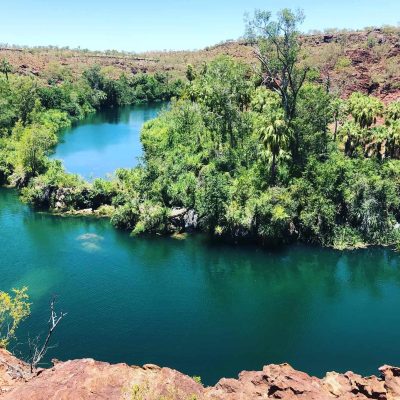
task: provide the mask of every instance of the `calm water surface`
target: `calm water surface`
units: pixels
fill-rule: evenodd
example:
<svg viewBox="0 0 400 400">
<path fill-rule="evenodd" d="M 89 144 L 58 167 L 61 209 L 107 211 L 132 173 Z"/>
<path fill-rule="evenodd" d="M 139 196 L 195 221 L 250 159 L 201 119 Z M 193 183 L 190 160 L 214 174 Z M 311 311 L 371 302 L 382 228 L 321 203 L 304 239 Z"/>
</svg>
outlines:
<svg viewBox="0 0 400 400">
<path fill-rule="evenodd" d="M 105 177 L 112 173 L 118 168 L 129 168 L 134 166 L 138 163 L 138 159 L 141 155 L 142 149 L 140 142 L 140 130 L 144 122 L 156 117 L 162 108 L 166 106 L 166 103 L 157 103 L 150 105 L 130 106 L 106 110 L 90 116 L 62 134 L 61 141 L 52 157 L 61 160 L 68 172 L 76 173 L 87 179 L 99 177 Z"/>
<path fill-rule="evenodd" d="M 209 242 L 204 236 L 192 236 L 185 240 L 166 238 L 133 238 L 112 228 L 107 221 L 101 220 L 56 217 L 33 212 L 19 201 L 16 192 L 0 188 L 0 290 L 9 290 L 13 287 L 29 286 L 32 304 L 32 316 L 19 328 L 18 337 L 22 343 L 46 329 L 49 299 L 55 294 L 59 296 L 59 305 L 69 314 L 62 322 L 55 338 L 59 346 L 49 351 L 48 358 L 65 359 L 91 357 L 101 360 L 134 364 L 154 363 L 175 368 L 190 375 L 200 375 L 205 383 L 210 384 L 223 376 L 234 376 L 243 369 L 260 369 L 264 364 L 286 362 L 312 374 L 321 375 L 329 370 L 345 371 L 351 369 L 364 374 L 376 373 L 379 366 L 385 363 L 400 365 L 400 348 L 397 344 L 400 331 L 400 256 L 389 249 L 378 248 L 349 252 L 338 252 L 328 249 L 294 246 L 273 252 L 254 247 L 237 247 Z M 142 121 L 156 114 L 157 109 L 140 109 L 118 111 L 114 124 L 108 114 L 96 116 L 86 125 L 81 125 L 65 135 L 65 142 L 57 148 L 57 155 L 64 159 L 68 169 L 86 176 L 93 172 L 99 175 L 134 161 L 134 155 L 140 155 L 138 136 L 132 142 L 132 133 L 140 124 L 134 114 Z M 26 354 L 26 346 L 20 345 L 14 349 Z M 127 139 L 128 143 L 118 137 L 119 133 Z"/>
<path fill-rule="evenodd" d="M 32 315 L 18 331 L 20 341 L 45 330 L 49 299 L 54 294 L 59 295 L 59 304 L 68 314 L 56 335 L 57 348 L 51 350 L 48 356 L 63 359 L 91 357 L 112 362 L 124 361 L 132 364 L 155 363 L 176 368 L 191 375 L 200 375 L 205 383 L 214 383 L 220 376 L 233 376 L 243 369 L 259 369 L 266 363 L 290 362 L 296 367 L 317 375 L 332 369 L 342 371 L 353 369 L 366 374 L 373 373 L 383 363 L 400 365 L 400 348 L 397 344 L 400 324 L 400 268 L 398 255 L 388 249 L 374 249 L 339 253 L 331 250 L 296 246 L 277 252 L 271 252 L 255 248 L 212 244 L 200 235 L 177 241 L 170 238 L 144 239 L 133 238 L 115 230 L 105 221 L 56 217 L 35 213 L 19 202 L 15 192 L 0 188 L 0 289 L 4 290 L 25 285 L 29 286 L 32 303 Z"/>
</svg>

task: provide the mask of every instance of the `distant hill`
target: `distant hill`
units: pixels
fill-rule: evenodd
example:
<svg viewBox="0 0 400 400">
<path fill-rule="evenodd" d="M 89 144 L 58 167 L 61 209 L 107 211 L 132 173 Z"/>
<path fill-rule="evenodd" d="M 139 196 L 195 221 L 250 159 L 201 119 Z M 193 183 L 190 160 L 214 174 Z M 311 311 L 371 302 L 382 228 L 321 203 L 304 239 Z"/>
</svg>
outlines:
<svg viewBox="0 0 400 400">
<path fill-rule="evenodd" d="M 330 83 L 330 87 L 345 96 L 354 91 L 374 94 L 387 102 L 400 98 L 400 28 L 388 27 L 354 32 L 317 33 L 303 36 L 305 61 L 318 69 L 315 79 Z M 17 73 L 46 77 L 58 69 L 68 70 L 71 74 L 76 75 L 90 65 L 99 64 L 117 77 L 122 71 L 128 74 L 166 72 L 175 77 L 184 77 L 188 63 L 198 68 L 204 63 L 222 54 L 231 56 L 257 68 L 258 64 L 250 44 L 242 40 L 228 41 L 198 51 L 155 51 L 138 54 L 114 51 L 98 52 L 85 50 L 50 47 L 41 47 L 33 48 L 9 46 L 0 47 L 0 58 L 7 58 Z"/>
</svg>

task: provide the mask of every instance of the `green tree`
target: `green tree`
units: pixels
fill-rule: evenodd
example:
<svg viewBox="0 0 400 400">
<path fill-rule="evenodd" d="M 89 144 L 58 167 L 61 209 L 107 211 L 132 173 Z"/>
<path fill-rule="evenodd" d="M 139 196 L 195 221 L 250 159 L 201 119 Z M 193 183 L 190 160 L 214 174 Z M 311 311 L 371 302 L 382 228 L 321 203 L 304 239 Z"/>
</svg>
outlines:
<svg viewBox="0 0 400 400">
<path fill-rule="evenodd" d="M 400 154 L 399 155 L 400 149 L 400 118 L 399 120 L 395 120 L 390 123 L 387 127 L 387 144 L 388 156 L 392 158 L 399 158 Z"/>
<path fill-rule="evenodd" d="M 263 84 L 277 91 L 281 98 L 282 105 L 285 112 L 285 117 L 289 122 L 295 117 L 298 94 L 305 81 L 309 68 L 306 66 L 300 66 L 301 46 L 299 38 L 299 26 L 304 20 L 304 15 L 302 11 L 293 12 L 289 9 L 284 9 L 277 13 L 277 21 L 271 21 L 272 13 L 267 11 L 256 10 L 253 19 L 249 20 L 247 24 L 246 35 L 253 44 L 255 49 L 255 54 L 261 64 L 261 69 L 263 76 Z"/>
<path fill-rule="evenodd" d="M 220 226 L 223 226 L 226 213 L 226 206 L 228 199 L 229 183 L 227 174 L 219 172 L 212 166 L 207 166 L 201 171 L 200 176 L 199 187 L 196 195 L 196 207 L 202 218 L 201 223 L 206 230 L 213 232 L 217 232 Z"/>
<path fill-rule="evenodd" d="M 22 289 L 13 289 L 11 294 L 1 291 L 0 292 L 0 348 L 4 348 L 8 345 L 10 340 L 15 337 L 16 330 L 19 325 L 30 313 L 30 308 L 29 297 L 27 293 L 27 288 L 23 287 Z"/>
<path fill-rule="evenodd" d="M 15 95 L 12 87 L 9 81 L 3 80 L 5 79 L 0 79 L 0 137 L 3 132 L 8 134 L 12 127 L 18 118 L 17 112 L 17 108 L 15 104 Z"/>
<path fill-rule="evenodd" d="M 0 64 L 0 73 L 1 71 L 4 75 L 5 74 L 7 82 L 9 79 L 9 78 L 8 74 L 12 72 L 12 67 L 10 63 L 9 63 L 7 59 L 3 58 Z"/>
<path fill-rule="evenodd" d="M 394 158 L 399 158 L 400 154 L 400 101 L 396 101 L 390 104 L 389 104 L 385 111 L 385 125 L 387 128 L 387 148 L 389 157 Z"/>
<path fill-rule="evenodd" d="M 196 77 L 196 74 L 193 65 L 189 64 L 187 66 L 186 73 L 186 77 L 190 83 L 194 81 Z"/>
<path fill-rule="evenodd" d="M 328 124 L 333 121 L 332 99 L 331 95 L 320 85 L 306 83 L 302 88 L 299 94 L 297 110 L 297 117 L 292 123 L 293 130 L 297 132 L 300 139 L 300 147 L 298 150 L 299 157 L 297 161 L 296 169 L 301 171 L 304 167 L 310 157 L 315 156 L 319 158 L 326 158 L 328 155 L 328 143 L 330 139 L 329 129 Z"/>
<path fill-rule="evenodd" d="M 249 102 L 250 98 L 250 85 L 246 76 L 248 72 L 248 68 L 242 63 L 238 62 L 227 56 L 221 56 L 209 63 L 202 74 L 194 81 L 190 89 L 192 98 L 202 105 L 206 107 L 208 111 L 205 116 L 208 127 L 215 133 L 213 140 L 217 149 L 228 141 L 231 148 L 235 146 L 238 140 L 243 133 L 242 126 L 242 112 Z"/>
<path fill-rule="evenodd" d="M 29 121 L 29 116 L 35 106 L 36 102 L 38 99 L 38 89 L 39 83 L 37 79 L 29 77 L 19 77 L 12 81 L 13 85 L 12 89 L 14 94 L 14 103 L 16 107 L 17 112 L 20 119 L 25 126 Z"/>
<path fill-rule="evenodd" d="M 100 65 L 96 64 L 95 64 L 83 72 L 83 76 L 87 81 L 92 89 L 98 90 L 102 90 L 104 83 L 104 76 L 101 70 L 101 69 Z"/>
<path fill-rule="evenodd" d="M 350 97 L 348 103 L 349 110 L 354 120 L 362 129 L 369 128 L 376 123 L 377 118 L 382 115 L 383 111 L 383 103 L 378 99 L 374 97 L 364 95 L 360 93 L 353 93 Z"/>
<path fill-rule="evenodd" d="M 30 126 L 24 129 L 20 140 L 18 144 L 18 156 L 20 164 L 24 172 L 33 177 L 43 171 L 47 160 L 46 155 L 48 151 L 56 142 L 55 134 L 45 128 L 35 125 L 34 126 Z"/>
<path fill-rule="evenodd" d="M 363 155 L 367 157 L 374 155 L 381 157 L 382 147 L 386 141 L 387 131 L 384 127 L 371 127 L 377 122 L 377 118 L 383 115 L 384 108 L 383 104 L 379 99 L 362 94 L 357 92 L 352 94 L 347 101 L 347 121 L 340 127 L 339 135 L 345 144 L 345 154 L 352 157 L 356 154 Z M 348 119 L 349 114 L 353 120 Z"/>
<path fill-rule="evenodd" d="M 270 176 L 271 184 L 275 184 L 276 180 L 276 169 L 279 159 L 283 156 L 288 148 L 292 132 L 292 131 L 284 117 L 283 112 L 268 115 L 260 118 L 256 124 L 260 139 L 265 150 L 265 154 L 270 161 Z"/>
<path fill-rule="evenodd" d="M 344 123 L 346 118 L 347 106 L 345 101 L 339 98 L 335 98 L 330 104 L 331 111 L 334 124 L 333 133 L 333 140 L 336 141 L 337 135 L 339 128 L 339 126 L 343 124 Z"/>
<path fill-rule="evenodd" d="M 362 137 L 362 129 L 353 121 L 346 121 L 338 132 L 340 140 L 344 143 L 344 151 L 345 155 L 349 156 L 353 156 L 354 153 L 359 144 Z"/>
<path fill-rule="evenodd" d="M 400 120 L 400 100 L 397 100 L 397 101 L 390 103 L 387 108 L 385 113 L 386 121 L 387 124 L 390 124 L 391 121 L 395 121 Z"/>
</svg>

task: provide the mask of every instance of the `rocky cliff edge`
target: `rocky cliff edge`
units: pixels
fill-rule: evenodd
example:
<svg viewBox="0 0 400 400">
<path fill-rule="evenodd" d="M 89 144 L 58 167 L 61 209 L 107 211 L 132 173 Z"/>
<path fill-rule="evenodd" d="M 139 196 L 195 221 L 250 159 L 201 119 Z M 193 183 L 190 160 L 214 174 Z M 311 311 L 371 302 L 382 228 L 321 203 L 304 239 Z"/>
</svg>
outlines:
<svg viewBox="0 0 400 400">
<path fill-rule="evenodd" d="M 297 371 L 287 364 L 265 366 L 261 371 L 245 371 L 240 373 L 238 379 L 221 379 L 214 387 L 204 387 L 190 377 L 171 369 L 148 364 L 141 367 L 124 364 L 111 364 L 90 359 L 84 359 L 61 362 L 56 362 L 52 368 L 39 370 L 32 374 L 29 366 L 6 351 L 0 349 L 0 400 L 7 400 L 105 400 L 231 400 L 278 399 L 286 400 L 293 399 L 321 400 L 336 399 L 368 399 L 389 400 L 400 399 L 400 368 L 384 366 L 379 369 L 380 376 L 363 377 L 352 372 L 341 374 L 329 371 L 323 379 L 310 376 L 303 372 Z"/>
</svg>

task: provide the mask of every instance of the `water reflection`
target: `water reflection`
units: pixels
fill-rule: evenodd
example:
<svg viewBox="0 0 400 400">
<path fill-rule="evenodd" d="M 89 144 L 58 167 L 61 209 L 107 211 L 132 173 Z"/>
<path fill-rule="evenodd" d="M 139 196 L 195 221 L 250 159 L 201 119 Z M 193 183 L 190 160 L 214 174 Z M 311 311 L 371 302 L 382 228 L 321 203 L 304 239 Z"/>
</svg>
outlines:
<svg viewBox="0 0 400 400">
<path fill-rule="evenodd" d="M 154 103 L 156 104 L 107 109 L 92 115 L 75 125 L 70 129 L 61 134 L 60 141 L 52 157 L 62 161 L 67 171 L 79 174 L 89 180 L 98 177 L 106 177 L 118 168 L 129 168 L 136 165 L 142 152 L 140 141 L 140 131 L 144 123 L 150 119 L 155 118 L 162 108 L 168 106 L 164 103 Z"/>
</svg>

